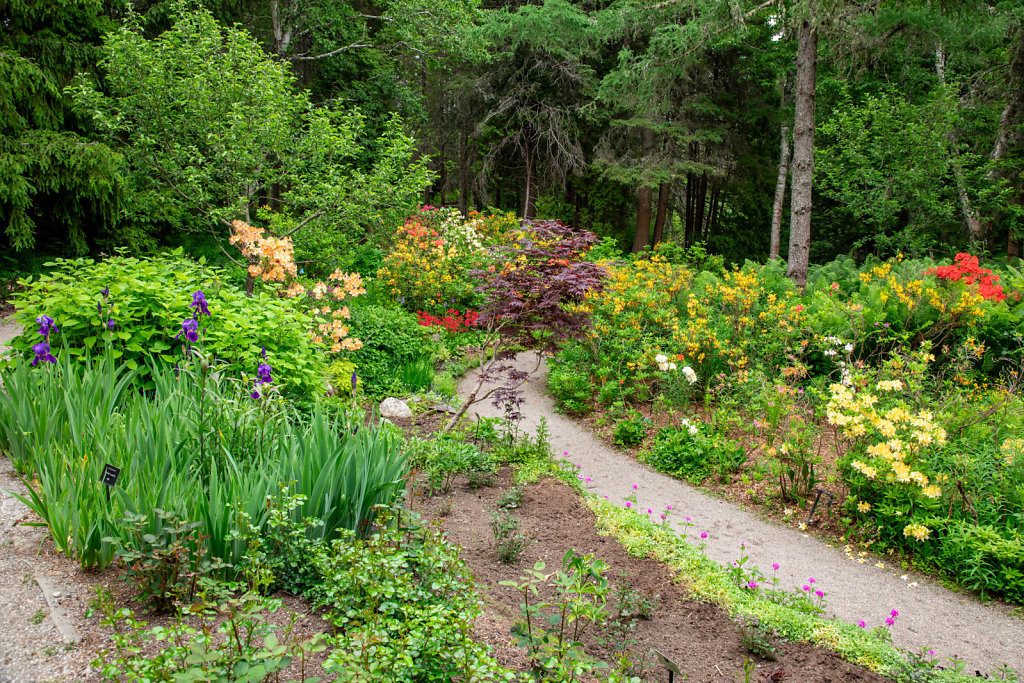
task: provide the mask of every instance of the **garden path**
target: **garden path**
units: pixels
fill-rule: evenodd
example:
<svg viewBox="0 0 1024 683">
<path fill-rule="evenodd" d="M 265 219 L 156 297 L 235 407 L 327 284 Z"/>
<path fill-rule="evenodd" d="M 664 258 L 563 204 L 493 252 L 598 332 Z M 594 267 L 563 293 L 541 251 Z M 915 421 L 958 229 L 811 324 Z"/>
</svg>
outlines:
<svg viewBox="0 0 1024 683">
<path fill-rule="evenodd" d="M 827 612 L 851 623 L 863 619 L 871 627 L 882 624 L 892 608 L 900 611 L 893 632 L 894 644 L 906 649 L 930 648 L 942 659 L 956 655 L 966 661 L 968 669 L 987 672 L 1004 663 L 1024 673 L 1024 617 L 1004 604 L 982 603 L 969 596 L 946 589 L 931 578 L 889 566 L 886 558 L 852 555 L 791 527 L 765 520 L 733 504 L 708 495 L 680 481 L 653 470 L 609 446 L 573 420 L 556 412 L 554 401 L 546 391 L 546 365 L 525 387 L 523 428 L 533 431 L 542 417 L 546 420 L 555 454 L 580 467 L 581 476 L 590 477 L 589 492 L 623 503 L 636 483 L 637 508 L 644 513 L 650 508 L 658 514 L 671 504 L 674 526 L 688 516 L 692 518 L 691 539 L 704 530 L 708 533 L 706 552 L 712 559 L 724 563 L 737 559 L 743 542 L 752 564 L 763 568 L 770 576 L 772 563 L 779 563 L 780 586 L 804 585 L 811 576 L 828 595 Z M 488 401 L 471 407 L 469 413 L 494 418 L 504 414 Z M 532 369 L 536 356 L 521 353 L 515 363 L 524 370 Z M 460 394 L 467 395 L 476 379 L 472 372 L 460 383 Z M 881 559 L 884 569 L 874 565 Z"/>
</svg>

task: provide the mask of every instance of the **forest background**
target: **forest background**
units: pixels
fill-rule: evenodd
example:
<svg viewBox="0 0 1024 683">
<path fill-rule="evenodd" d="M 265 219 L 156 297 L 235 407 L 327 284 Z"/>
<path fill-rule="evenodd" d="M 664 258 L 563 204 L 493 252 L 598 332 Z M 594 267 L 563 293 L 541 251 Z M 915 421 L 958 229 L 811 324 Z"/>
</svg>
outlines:
<svg viewBox="0 0 1024 683">
<path fill-rule="evenodd" d="M 387 240 L 417 204 L 454 205 L 464 212 L 496 206 L 525 217 L 555 218 L 596 232 L 629 252 L 670 239 L 685 246 L 701 243 L 730 262 L 786 258 L 790 277 L 802 285 L 808 265 L 838 256 L 948 255 L 964 250 L 1020 258 L 1024 221 L 1024 3 L 1019 0 L 717 0 L 496 2 L 488 0 L 211 0 L 200 2 L 97 0 L 2 0 L 0 12 L 0 272 L 31 272 L 53 255 L 93 255 L 124 247 L 137 254 L 173 245 L 225 265 L 231 258 L 223 226 L 241 219 L 296 238 L 296 256 L 304 270 L 377 272 Z M 184 9 L 204 8 L 177 38 L 209 50 L 183 65 L 182 50 L 148 48 Z M 257 40 L 264 54 L 251 54 L 239 28 Z"/>
</svg>

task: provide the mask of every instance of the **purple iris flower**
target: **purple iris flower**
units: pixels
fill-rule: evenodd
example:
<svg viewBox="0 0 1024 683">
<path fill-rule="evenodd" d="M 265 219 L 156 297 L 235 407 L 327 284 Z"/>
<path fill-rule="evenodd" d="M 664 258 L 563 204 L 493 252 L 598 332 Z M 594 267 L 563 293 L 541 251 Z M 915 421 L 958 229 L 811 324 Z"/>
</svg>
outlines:
<svg viewBox="0 0 1024 683">
<path fill-rule="evenodd" d="M 31 363 L 31 366 L 35 367 L 40 362 L 56 363 L 56 358 L 52 355 L 50 346 L 45 342 L 41 342 L 36 344 L 32 347 L 35 357 Z"/>
<path fill-rule="evenodd" d="M 254 389 L 250 395 L 253 400 L 259 400 L 261 397 L 260 393 L 254 388 Z"/>
<path fill-rule="evenodd" d="M 116 327 L 115 321 L 111 318 L 107 321 L 107 326 L 109 330 L 113 331 Z"/>
<path fill-rule="evenodd" d="M 268 384 L 272 382 L 271 374 L 272 370 L 271 366 L 265 363 L 258 364 L 257 373 L 257 377 L 256 384 Z"/>
<path fill-rule="evenodd" d="M 50 316 L 42 315 L 36 318 L 36 321 L 39 326 L 39 334 L 45 337 L 48 337 L 50 333 L 59 331 L 55 324 L 55 322 Z"/>
<path fill-rule="evenodd" d="M 189 342 L 194 342 L 198 341 L 198 322 L 194 319 L 185 319 L 182 323 L 182 329 L 175 337 L 177 340 L 183 333 Z"/>
<path fill-rule="evenodd" d="M 356 371 L 352 371 L 351 381 L 352 391 L 355 392 L 357 388 L 357 386 L 358 380 Z"/>
<path fill-rule="evenodd" d="M 194 309 L 194 314 L 198 317 L 199 314 L 210 316 L 206 298 L 202 290 L 197 290 L 193 295 L 192 302 L 189 307 Z"/>
<path fill-rule="evenodd" d="M 265 362 L 267 358 L 266 349 L 265 345 L 261 347 L 261 356 Z"/>
<path fill-rule="evenodd" d="M 108 299 L 110 292 L 109 286 L 108 286 L 101 290 L 101 294 L 103 295 L 104 299 Z"/>
</svg>

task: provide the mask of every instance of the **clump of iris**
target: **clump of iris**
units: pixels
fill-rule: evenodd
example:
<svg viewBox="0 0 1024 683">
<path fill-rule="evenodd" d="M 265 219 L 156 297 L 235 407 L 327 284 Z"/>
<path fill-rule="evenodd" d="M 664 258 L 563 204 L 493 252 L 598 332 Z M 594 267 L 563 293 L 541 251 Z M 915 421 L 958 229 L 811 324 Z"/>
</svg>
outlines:
<svg viewBox="0 0 1024 683">
<path fill-rule="evenodd" d="M 268 363 L 263 362 L 258 365 L 256 373 L 257 377 L 254 381 L 254 386 L 250 397 L 255 400 L 260 399 L 262 395 L 260 391 L 261 386 L 272 383 L 272 368 Z"/>
</svg>

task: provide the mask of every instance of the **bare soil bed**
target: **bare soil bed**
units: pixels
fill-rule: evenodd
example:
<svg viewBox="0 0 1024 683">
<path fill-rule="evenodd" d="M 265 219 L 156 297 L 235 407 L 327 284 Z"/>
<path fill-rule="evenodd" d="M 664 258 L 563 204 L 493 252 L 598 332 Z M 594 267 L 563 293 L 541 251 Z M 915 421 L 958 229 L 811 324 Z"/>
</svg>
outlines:
<svg viewBox="0 0 1024 683">
<path fill-rule="evenodd" d="M 642 674 L 645 681 L 665 681 L 668 673 L 649 652 L 656 649 L 678 665 L 689 681 L 743 681 L 743 662 L 747 659 L 757 662 L 757 675 L 781 672 L 800 682 L 855 681 L 883 681 L 888 679 L 847 662 L 830 652 L 801 643 L 779 643 L 777 661 L 768 663 L 749 653 L 740 641 L 738 626 L 718 606 L 689 599 L 685 590 L 674 583 L 670 571 L 654 560 L 631 557 L 614 539 L 598 534 L 594 517 L 571 488 L 550 479 L 526 487 L 522 506 L 515 511 L 532 542 L 515 565 L 498 562 L 489 523 L 499 495 L 511 485 L 508 472 L 504 472 L 493 487 L 472 489 L 461 479 L 451 499 L 441 496 L 430 498 L 414 495 L 411 506 L 429 518 L 437 519 L 452 540 L 464 549 L 463 556 L 475 576 L 487 606 L 484 621 L 500 627 L 486 630 L 480 636 L 487 637 L 503 664 L 520 669 L 529 661 L 525 651 L 510 644 L 509 628 L 519 618 L 522 595 L 513 588 L 499 585 L 503 581 L 516 580 L 539 560 L 544 560 L 548 573 L 559 567 L 564 553 L 571 548 L 580 554 L 591 553 L 608 563 L 613 583 L 624 580 L 636 591 L 645 596 L 659 596 L 652 618 L 640 621 L 629 638 L 637 642 L 628 647 L 645 659 Z M 610 662 L 614 656 L 614 644 L 591 637 L 586 642 L 588 653 Z"/>
</svg>

